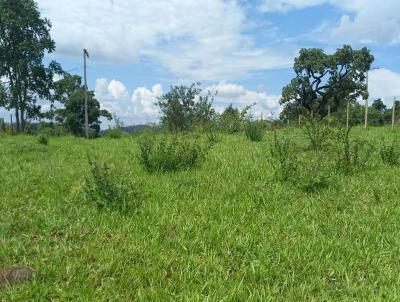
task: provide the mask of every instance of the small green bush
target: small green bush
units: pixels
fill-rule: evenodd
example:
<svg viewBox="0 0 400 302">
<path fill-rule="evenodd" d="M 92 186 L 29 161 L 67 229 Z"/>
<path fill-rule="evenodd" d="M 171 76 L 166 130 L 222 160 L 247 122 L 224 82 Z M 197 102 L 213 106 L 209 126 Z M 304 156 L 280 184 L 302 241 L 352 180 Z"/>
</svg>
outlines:
<svg viewBox="0 0 400 302">
<path fill-rule="evenodd" d="M 89 158 L 90 172 L 89 176 L 86 179 L 84 190 L 86 200 L 94 203 L 100 210 L 105 208 L 122 212 L 126 212 L 132 209 L 133 206 L 138 206 L 138 192 L 136 183 L 129 177 L 120 174 L 114 174 L 107 163 Z"/>
<path fill-rule="evenodd" d="M 155 172 L 164 172 L 177 171 L 191 168 L 197 165 L 205 155 L 205 148 L 203 148 L 197 140 L 182 136 L 172 136 L 174 137 L 162 136 L 158 137 L 154 136 L 144 136 L 139 142 L 139 146 L 140 150 L 139 157 L 140 162 L 148 172 L 152 173 Z"/>
<path fill-rule="evenodd" d="M 326 125 L 317 120 L 316 118 L 311 117 L 306 120 L 306 123 L 304 128 L 306 135 L 309 140 L 310 144 L 310 148 L 315 151 L 320 150 L 325 147 L 326 147 L 328 140 L 330 136 L 330 128 Z"/>
<path fill-rule="evenodd" d="M 390 166 L 395 166 L 399 165 L 400 161 L 400 153 L 398 147 L 395 143 L 396 142 L 393 142 L 389 145 L 385 144 L 383 144 L 380 151 L 380 155 L 383 163 L 384 163 Z"/>
<path fill-rule="evenodd" d="M 121 128 L 110 128 L 107 132 L 106 136 L 112 139 L 119 139 L 123 136 L 123 132 Z"/>
<path fill-rule="evenodd" d="M 374 147 L 366 141 L 358 140 L 351 141 L 349 136 L 351 127 L 345 131 L 345 133 L 342 144 L 342 149 L 338 153 L 339 155 L 336 162 L 336 167 L 340 172 L 349 173 L 358 168 L 366 167 L 372 156 L 374 152 Z"/>
<path fill-rule="evenodd" d="M 48 145 L 49 140 L 49 136 L 45 134 L 39 134 L 37 138 L 38 143 L 42 145 Z"/>
<path fill-rule="evenodd" d="M 274 136 L 273 143 L 270 148 L 270 154 L 273 160 L 272 165 L 273 163 L 276 178 L 281 181 L 286 181 L 291 180 L 295 181 L 296 175 L 297 177 L 299 167 L 298 162 L 298 155 L 296 152 L 296 147 L 288 140 L 284 138 L 279 138 L 274 130 Z"/>
<path fill-rule="evenodd" d="M 264 124 L 262 122 L 258 121 L 255 121 L 251 122 L 251 121 L 247 123 L 245 127 L 245 133 L 247 137 L 248 138 L 252 141 L 254 142 L 258 142 L 262 141 L 264 136 L 265 132 Z"/>
</svg>

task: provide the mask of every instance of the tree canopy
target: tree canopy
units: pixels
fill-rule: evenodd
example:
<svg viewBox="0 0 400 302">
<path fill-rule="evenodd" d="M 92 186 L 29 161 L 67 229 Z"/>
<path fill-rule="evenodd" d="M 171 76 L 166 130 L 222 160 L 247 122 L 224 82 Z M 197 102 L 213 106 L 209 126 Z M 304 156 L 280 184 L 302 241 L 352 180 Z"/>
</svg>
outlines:
<svg viewBox="0 0 400 302">
<path fill-rule="evenodd" d="M 85 109 L 84 104 L 84 87 L 82 84 L 81 77 L 76 75 L 65 75 L 65 77 L 54 84 L 54 100 L 62 104 L 63 108 L 54 110 L 48 113 L 49 118 L 55 118 L 56 121 L 64 125 L 65 128 L 71 133 L 77 136 L 83 136 L 84 134 Z M 100 130 L 100 126 L 101 122 L 99 118 L 104 117 L 110 120 L 112 119 L 111 114 L 106 110 L 100 108 L 100 103 L 95 99 L 93 91 L 88 91 L 88 100 L 89 126 L 93 136 L 97 136 Z"/>
<path fill-rule="evenodd" d="M 186 131 L 192 128 L 196 125 L 201 125 L 213 119 L 215 115 L 215 111 L 212 107 L 213 97 L 209 92 L 206 96 L 201 95 L 202 90 L 199 83 L 195 83 L 190 86 L 173 86 L 170 91 L 159 98 L 157 104 L 159 107 L 162 115 L 161 122 L 171 131 L 179 132 L 182 131 Z"/>
<path fill-rule="evenodd" d="M 293 108 L 297 110 L 302 107 L 309 113 L 313 112 L 317 114 L 322 118 L 327 115 L 329 104 L 331 108 L 331 112 L 335 112 L 349 101 L 354 101 L 359 97 L 367 98 L 365 79 L 366 81 L 366 73 L 370 68 L 374 60 L 373 56 L 367 48 L 363 48 L 360 50 L 353 50 L 351 46 L 345 45 L 332 54 L 327 54 L 321 49 L 315 48 L 305 49 L 301 49 L 299 56 L 295 58 L 294 65 L 295 76 L 292 80 L 290 84 L 284 87 L 282 93 L 282 97 L 280 103 L 287 109 Z"/>
<path fill-rule="evenodd" d="M 50 35 L 51 24 L 49 20 L 42 18 L 39 11 L 36 3 L 32 0 L 0 0 L 0 74 L 1 82 L 0 105 L 5 107 L 9 110 L 15 110 L 17 131 L 23 130 L 26 117 L 33 118 L 38 116 L 40 112 L 40 106 L 36 105 L 39 99 L 50 99 L 50 95 L 53 83 L 53 78 L 55 74 L 62 74 L 62 70 L 59 64 L 53 61 L 46 67 L 43 62 L 45 53 L 52 53 L 55 49 L 55 44 Z"/>
</svg>

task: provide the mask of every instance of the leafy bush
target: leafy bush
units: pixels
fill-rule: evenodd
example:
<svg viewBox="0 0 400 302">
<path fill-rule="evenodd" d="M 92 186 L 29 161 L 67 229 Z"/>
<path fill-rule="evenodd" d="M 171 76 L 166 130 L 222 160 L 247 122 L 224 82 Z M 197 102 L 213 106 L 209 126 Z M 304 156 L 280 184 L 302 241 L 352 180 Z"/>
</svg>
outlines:
<svg viewBox="0 0 400 302">
<path fill-rule="evenodd" d="M 132 208 L 133 205 L 138 206 L 138 192 L 136 183 L 129 177 L 124 176 L 120 174 L 117 175 L 113 174 L 108 164 L 100 161 L 89 158 L 90 174 L 86 179 L 84 190 L 85 194 L 87 200 L 96 204 L 96 206 L 100 209 L 106 208 L 122 212 L 126 212 Z"/>
<path fill-rule="evenodd" d="M 356 168 L 365 167 L 371 158 L 374 151 L 374 147 L 370 144 L 365 141 L 357 140 L 351 142 L 349 135 L 351 127 L 345 131 L 342 145 L 342 149 L 339 153 L 339 155 L 336 162 L 338 170 L 349 173 Z"/>
<path fill-rule="evenodd" d="M 264 124 L 262 122 L 258 121 L 254 121 L 252 122 L 248 122 L 245 127 L 245 133 L 247 137 L 248 138 L 252 141 L 254 142 L 258 142 L 262 141 L 264 136 L 265 132 Z"/>
<path fill-rule="evenodd" d="M 123 135 L 123 131 L 122 129 L 124 125 L 121 119 L 115 114 L 113 114 L 113 118 L 115 125 L 114 127 L 110 127 L 108 131 L 107 132 L 107 137 L 114 139 L 120 139 Z"/>
<path fill-rule="evenodd" d="M 39 134 L 37 138 L 38 143 L 44 145 L 48 145 L 49 140 L 49 136 L 45 134 Z"/>
<path fill-rule="evenodd" d="M 310 146 L 312 150 L 319 150 L 325 147 L 330 133 L 330 128 L 328 127 L 324 124 L 318 121 L 317 119 L 311 117 L 307 119 L 305 126 L 305 132 L 310 142 Z"/>
<path fill-rule="evenodd" d="M 65 135 L 66 133 L 64 128 L 60 126 L 41 125 L 40 125 L 38 129 L 38 134 L 41 134 L 46 135 L 49 137 L 57 137 Z"/>
<path fill-rule="evenodd" d="M 393 143 L 389 145 L 383 144 L 380 151 L 380 155 L 383 163 L 384 163 L 390 166 L 394 166 L 399 165 L 400 161 L 400 153 L 398 147 L 395 143 L 396 142 L 391 142 Z"/>
<path fill-rule="evenodd" d="M 112 139 L 119 139 L 123 136 L 123 132 L 121 128 L 117 128 L 118 127 L 114 128 L 110 128 L 107 132 L 106 136 Z"/>
<path fill-rule="evenodd" d="M 297 147 L 287 139 L 279 139 L 274 131 L 274 139 L 270 151 L 273 161 L 276 180 L 289 182 L 300 189 L 306 192 L 313 192 L 328 187 L 331 183 L 331 174 L 332 169 L 329 166 L 329 162 L 325 161 L 325 158 L 321 152 L 308 152 L 305 156 L 301 157 L 297 150 Z"/>
<path fill-rule="evenodd" d="M 285 181 L 291 180 L 295 181 L 299 168 L 298 163 L 298 156 L 296 152 L 296 148 L 289 140 L 285 139 L 279 139 L 275 131 L 274 136 L 273 143 L 270 149 L 270 153 L 273 161 L 275 176 L 278 180 Z"/>
<path fill-rule="evenodd" d="M 141 163 L 148 172 L 166 172 L 182 170 L 194 167 L 198 164 L 205 154 L 204 148 L 195 140 L 182 136 L 176 136 L 170 137 L 164 136 L 160 137 L 150 136 L 144 136 L 139 142 L 140 151 L 139 158 Z"/>
</svg>

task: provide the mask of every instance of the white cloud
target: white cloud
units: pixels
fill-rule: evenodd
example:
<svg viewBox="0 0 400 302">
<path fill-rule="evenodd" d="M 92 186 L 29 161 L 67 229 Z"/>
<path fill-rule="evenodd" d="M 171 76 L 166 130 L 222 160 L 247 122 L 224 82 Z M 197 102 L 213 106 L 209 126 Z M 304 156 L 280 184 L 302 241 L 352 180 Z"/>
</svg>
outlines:
<svg viewBox="0 0 400 302">
<path fill-rule="evenodd" d="M 325 43 L 355 43 L 361 43 L 366 44 L 370 43 L 385 44 L 387 45 L 400 43 L 400 6 L 398 0 L 383 0 L 379 1 L 373 0 L 354 0 L 350 1 L 336 0 L 264 0 L 259 8 L 266 12 L 286 12 L 292 10 L 297 10 L 326 3 L 330 4 L 344 12 L 337 23 L 326 22 L 306 37 Z"/>
<path fill-rule="evenodd" d="M 96 97 L 101 104 L 102 108 L 109 110 L 112 113 L 116 113 L 123 121 L 125 125 L 139 124 L 158 121 L 159 115 L 159 109 L 155 104 L 157 100 L 164 92 L 161 84 L 156 84 L 151 88 L 141 87 L 135 88 L 130 96 L 126 87 L 120 82 L 116 80 L 108 81 L 105 79 L 98 79 L 96 82 Z M 221 112 L 231 103 L 236 107 L 242 109 L 246 106 L 256 103 L 251 112 L 257 119 L 262 115 L 265 117 L 276 116 L 280 113 L 279 96 L 270 95 L 263 91 L 255 91 L 246 89 L 244 86 L 226 82 L 220 82 L 219 84 L 210 86 L 203 89 L 204 94 L 209 91 L 212 93 L 218 92 L 213 105 L 217 112 Z"/>
<path fill-rule="evenodd" d="M 117 114 L 126 125 L 140 124 L 152 122 L 156 122 L 158 118 L 158 109 L 155 105 L 157 98 L 163 94 L 163 90 L 160 84 L 155 85 L 150 89 L 143 87 L 138 87 L 130 94 L 124 84 L 116 80 L 107 81 L 109 80 L 103 78 L 96 80 L 95 96 L 100 103 L 102 108 L 106 109 L 113 114 Z"/>
<path fill-rule="evenodd" d="M 165 67 L 178 76 L 198 80 L 213 80 L 244 75 L 249 71 L 289 66 L 295 51 L 289 48 L 277 51 L 267 47 L 256 47 L 252 37 L 244 33 L 248 24 L 244 10 L 237 1 L 215 0 L 129 0 L 101 1 L 95 0 L 75 1 L 72 6 L 70 0 L 38 0 L 39 6 L 53 24 L 52 34 L 56 42 L 58 53 L 76 56 L 80 56 L 83 48 L 88 48 L 92 59 L 111 62 L 134 63 L 142 59 L 149 59 Z"/>
<path fill-rule="evenodd" d="M 271 95 L 264 91 L 247 90 L 244 86 L 222 81 L 219 84 L 210 86 L 204 89 L 204 91 L 209 91 L 213 93 L 217 93 L 214 104 L 217 112 L 222 112 L 230 103 L 241 109 L 249 105 L 256 104 L 251 110 L 251 112 L 255 118 L 266 117 L 277 117 L 281 110 L 279 103 L 280 96 L 276 95 Z"/>
<path fill-rule="evenodd" d="M 376 99 L 381 98 L 388 107 L 392 107 L 393 97 L 400 99 L 400 74 L 399 74 L 387 69 L 377 69 L 379 70 L 374 70 L 370 72 L 369 81 L 369 85 L 370 95 L 371 99 Z"/>
<path fill-rule="evenodd" d="M 259 7 L 262 11 L 267 12 L 287 12 L 291 10 L 297 10 L 301 9 L 322 4 L 328 0 L 263 0 Z"/>
</svg>

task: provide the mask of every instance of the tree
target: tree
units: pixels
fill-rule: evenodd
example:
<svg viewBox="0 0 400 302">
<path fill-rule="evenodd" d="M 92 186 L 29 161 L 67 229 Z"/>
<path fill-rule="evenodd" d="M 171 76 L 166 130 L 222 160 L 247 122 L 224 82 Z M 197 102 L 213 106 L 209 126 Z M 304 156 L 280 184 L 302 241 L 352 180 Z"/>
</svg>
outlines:
<svg viewBox="0 0 400 302">
<path fill-rule="evenodd" d="M 9 110 L 15 110 L 17 132 L 23 129 L 26 118 L 34 118 L 38 116 L 40 112 L 40 106 L 37 105 L 37 101 L 41 99 L 49 99 L 52 87 L 54 74 L 62 74 L 61 66 L 53 61 L 46 68 L 43 63 L 44 54 L 55 51 L 55 44 L 50 35 L 51 23 L 46 19 L 41 17 L 36 3 L 32 0 L 0 0 L 0 76 L 3 80 L 1 84 L 3 92 L 0 95 L 0 105 Z"/>
<path fill-rule="evenodd" d="M 196 125 L 204 124 L 213 119 L 215 112 L 212 107 L 213 97 L 209 92 L 207 96 L 202 96 L 200 95 L 202 91 L 200 87 L 200 83 L 195 83 L 188 87 L 183 85 L 179 86 L 173 86 L 170 91 L 159 98 L 156 104 L 160 107 L 161 115 L 162 113 L 161 122 L 171 131 L 178 132 L 191 130 Z"/>
<path fill-rule="evenodd" d="M 81 77 L 74 75 L 66 75 L 63 79 L 56 82 L 54 86 L 55 90 L 54 99 L 63 105 L 63 108 L 57 109 L 51 111 L 49 117 L 54 116 L 56 121 L 64 125 L 65 128 L 71 133 L 77 136 L 84 136 L 85 109 L 84 104 L 84 87 L 82 84 Z M 89 126 L 92 130 L 93 136 L 97 136 L 100 130 L 101 121 L 98 119 L 104 117 L 110 120 L 113 118 L 107 110 L 102 110 L 98 101 L 95 99 L 93 91 L 88 91 L 88 108 Z"/>
<path fill-rule="evenodd" d="M 295 58 L 294 69 L 296 76 L 292 79 L 291 83 L 283 88 L 282 97 L 280 103 L 289 109 L 294 108 L 297 110 L 299 106 L 303 107 L 310 113 L 316 113 L 322 118 L 326 116 L 328 111 L 328 105 L 331 105 L 331 112 L 335 112 L 341 107 L 345 106 L 348 101 L 353 102 L 360 96 L 367 97 L 365 81 L 366 77 L 366 73 L 370 68 L 374 58 L 368 49 L 354 50 L 349 46 L 345 45 L 330 56 L 321 49 L 314 48 L 301 50 L 299 56 Z"/>
<path fill-rule="evenodd" d="M 256 104 L 252 104 L 248 106 L 246 106 L 241 112 L 238 108 L 233 108 L 233 104 L 230 104 L 219 117 L 219 128 L 224 131 L 231 134 L 239 132 L 242 130 L 243 122 L 247 120 L 250 120 L 251 116 L 249 114 L 249 110 Z"/>
<path fill-rule="evenodd" d="M 372 108 L 378 111 L 379 112 L 383 113 L 386 109 L 386 106 L 381 99 L 376 99 L 378 100 L 374 100 L 372 104 Z"/>
</svg>

